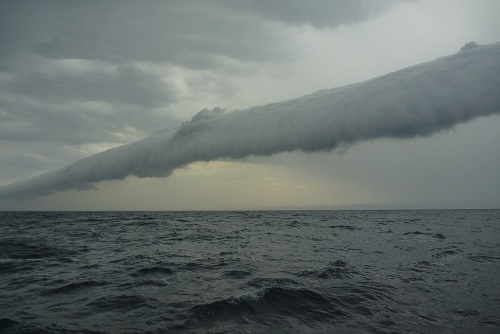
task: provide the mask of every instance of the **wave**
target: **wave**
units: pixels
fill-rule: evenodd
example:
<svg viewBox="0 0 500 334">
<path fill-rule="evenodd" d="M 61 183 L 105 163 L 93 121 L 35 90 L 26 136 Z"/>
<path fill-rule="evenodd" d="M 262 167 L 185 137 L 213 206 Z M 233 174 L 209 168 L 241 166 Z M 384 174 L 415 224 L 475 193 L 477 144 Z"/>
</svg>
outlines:
<svg viewBox="0 0 500 334">
<path fill-rule="evenodd" d="M 319 279 L 345 279 L 353 277 L 359 273 L 356 271 L 344 261 L 337 260 L 325 268 L 320 270 L 312 271 L 302 271 L 297 274 L 297 276 L 306 277 L 311 277 Z"/>
<path fill-rule="evenodd" d="M 89 281 L 75 282 L 71 283 L 55 288 L 49 290 L 44 293 L 46 295 L 64 294 L 78 291 L 89 288 L 101 286 L 109 284 L 109 283 L 90 280 Z"/>
<path fill-rule="evenodd" d="M 443 258 L 447 258 L 459 255 L 460 254 L 464 251 L 463 250 L 454 246 L 450 246 L 452 247 L 444 248 L 443 247 L 444 250 L 438 252 L 433 255 L 434 258 L 439 258 L 437 259 Z"/>
<path fill-rule="evenodd" d="M 0 259 L 0 274 L 10 274 L 17 273 L 23 271 L 33 270 L 35 268 L 36 260 L 11 259 L 7 258 L 7 259 L 3 258 L 5 259 Z"/>
<path fill-rule="evenodd" d="M 140 269 L 135 272 L 131 274 L 131 276 L 136 277 L 147 275 L 170 275 L 174 273 L 175 272 L 174 270 L 167 267 L 159 266 L 155 266 L 153 267 L 149 267 Z"/>
<path fill-rule="evenodd" d="M 482 263 L 496 263 L 500 262 L 500 257 L 496 256 L 492 256 L 476 254 L 474 255 L 469 255 L 467 258 L 472 261 Z"/>
<path fill-rule="evenodd" d="M 248 282 L 245 286 L 254 290 L 235 296 L 197 305 L 191 308 L 185 322 L 181 326 L 176 326 L 175 330 L 190 330 L 198 328 L 209 328 L 215 332 L 232 332 L 226 328 L 235 328 L 250 324 L 264 324 L 272 326 L 276 323 L 289 324 L 291 329 L 298 325 L 307 327 L 309 331 L 319 328 L 327 328 L 331 329 L 337 326 L 344 326 L 351 319 L 355 319 L 361 316 L 373 316 L 381 303 L 383 304 L 395 302 L 395 288 L 386 285 L 363 282 L 345 286 L 337 286 L 319 290 L 311 286 L 305 286 L 292 279 L 282 278 L 257 278 Z"/>
<path fill-rule="evenodd" d="M 94 300 L 86 304 L 81 311 L 75 315 L 79 317 L 86 316 L 90 316 L 104 312 L 117 312 L 124 313 L 145 308 L 153 308 L 157 301 L 154 299 L 138 295 L 134 295 L 122 294 L 124 295 L 102 297 Z"/>
<path fill-rule="evenodd" d="M 433 237 L 437 239 L 447 239 L 442 233 L 438 233 L 434 234 L 427 232 L 413 231 L 415 232 L 407 232 L 402 235 L 409 236 L 426 236 Z"/>
<path fill-rule="evenodd" d="M 37 243 L 30 243 L 30 241 L 12 240 L 0 240 L 0 257 L 8 259 L 20 259 L 24 260 L 31 259 L 38 259 L 52 257 L 66 257 L 74 254 L 73 252 L 68 250 L 64 250 L 57 248 Z"/>
<path fill-rule="evenodd" d="M 354 231 L 355 230 L 360 230 L 361 228 L 362 227 L 357 227 L 349 225 L 331 225 L 333 226 L 328 226 L 333 229 L 346 230 Z"/>
<path fill-rule="evenodd" d="M 301 285 L 297 282 L 291 279 L 287 278 L 266 278 L 258 277 L 246 283 L 246 286 L 255 288 L 259 288 L 282 287 L 293 287 Z"/>
<path fill-rule="evenodd" d="M 105 334 L 105 332 L 89 330 L 73 330 L 52 324 L 48 325 L 38 325 L 26 323 L 14 320 L 10 318 L 0 318 L 0 332 L 7 334 L 54 334 L 58 333 L 71 334 Z"/>
<path fill-rule="evenodd" d="M 305 322 L 309 322 L 313 319 L 334 319 L 343 318 L 347 316 L 340 306 L 332 300 L 313 290 L 304 288 L 300 289 L 277 287 L 269 287 L 252 292 L 239 296 L 215 301 L 211 303 L 198 305 L 191 309 L 192 314 L 190 318 L 184 325 L 188 328 L 192 326 L 199 327 L 201 323 L 218 323 L 228 321 L 244 321 L 249 318 L 265 318 L 282 317 L 293 318 L 294 321 L 301 320 Z"/>
<path fill-rule="evenodd" d="M 254 272 L 243 270 L 231 270 L 223 273 L 224 276 L 229 278 L 240 279 L 246 278 L 252 275 L 253 273 Z"/>
</svg>

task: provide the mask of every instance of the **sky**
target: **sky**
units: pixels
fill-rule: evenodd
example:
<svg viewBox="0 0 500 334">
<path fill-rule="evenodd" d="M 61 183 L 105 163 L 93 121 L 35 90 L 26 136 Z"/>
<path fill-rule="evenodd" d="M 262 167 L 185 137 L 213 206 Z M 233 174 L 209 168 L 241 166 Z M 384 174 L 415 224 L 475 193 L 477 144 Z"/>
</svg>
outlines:
<svg viewBox="0 0 500 334">
<path fill-rule="evenodd" d="M 228 112 L 295 98 L 320 90 L 353 84 L 457 52 L 467 42 L 474 41 L 481 45 L 500 42 L 500 2 L 495 0 L 373 1 L 218 1 L 81 1 L 0 1 L 0 187 L 61 168 L 88 156 L 159 133 L 173 133 L 196 115 L 210 117 L 217 106 Z M 134 177 L 96 183 L 91 190 L 74 189 L 16 201 L 0 208 L 30 210 L 220 210 L 302 208 L 500 208 L 500 117 L 497 113 L 414 138 L 376 138 L 339 146 L 319 152 L 284 152 L 263 156 L 249 156 L 193 162 L 172 171 L 168 177 Z"/>
</svg>

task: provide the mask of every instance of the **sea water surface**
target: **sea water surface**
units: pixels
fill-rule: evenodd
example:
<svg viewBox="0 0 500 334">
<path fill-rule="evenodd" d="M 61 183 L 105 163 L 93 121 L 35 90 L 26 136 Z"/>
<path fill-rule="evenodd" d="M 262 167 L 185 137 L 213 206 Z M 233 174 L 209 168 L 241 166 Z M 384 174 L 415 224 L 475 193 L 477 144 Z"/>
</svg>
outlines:
<svg viewBox="0 0 500 334">
<path fill-rule="evenodd" d="M 219 212 L 0 212 L 0 333 L 500 333 L 500 210 L 431 210 L 427 211 L 283 211 Z"/>
</svg>

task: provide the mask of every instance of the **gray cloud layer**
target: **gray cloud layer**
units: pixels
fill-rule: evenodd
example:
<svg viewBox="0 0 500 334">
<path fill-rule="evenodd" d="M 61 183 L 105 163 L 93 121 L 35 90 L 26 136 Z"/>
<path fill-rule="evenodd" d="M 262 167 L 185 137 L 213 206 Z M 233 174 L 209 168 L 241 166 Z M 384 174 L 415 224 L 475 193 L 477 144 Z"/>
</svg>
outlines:
<svg viewBox="0 0 500 334">
<path fill-rule="evenodd" d="M 4 29 L 0 29 L 0 37 L 3 43 L 3 51 L 0 55 L 0 60 L 12 60 L 30 49 L 48 58 L 70 58 L 100 60 L 115 63 L 128 63 L 136 61 L 161 63 L 169 62 L 195 68 L 205 68 L 217 65 L 217 57 L 221 55 L 241 60 L 273 60 L 278 54 L 280 60 L 284 54 L 281 50 L 283 44 L 278 35 L 265 27 L 266 22 L 274 21 L 294 25 L 309 24 L 316 27 L 336 27 L 342 24 L 357 22 L 375 15 L 388 8 L 395 0 L 382 0 L 375 2 L 366 0 L 338 1 L 326 0 L 300 1 L 296 0 L 276 1 L 191 1 L 149 1 L 143 4 L 132 1 L 88 1 L 84 3 L 54 0 L 34 2 L 18 1 L 0 3 L 0 18 Z"/>
<path fill-rule="evenodd" d="M 218 0 L 219 3 L 237 12 L 244 11 L 275 20 L 294 25 L 308 24 L 318 28 L 335 28 L 343 24 L 347 24 L 360 21 L 377 14 L 387 8 L 396 1 L 390 0 L 380 0 L 375 2 L 368 0 L 352 0 L 347 2 L 340 0 L 324 0 L 306 1 L 298 0 L 276 1 L 259 0 L 249 1 L 241 0 L 237 1 L 229 0 Z"/>
<path fill-rule="evenodd" d="M 102 180 L 120 179 L 130 175 L 142 177 L 158 177 L 167 176 L 177 168 L 196 161 L 207 161 L 220 158 L 241 158 L 251 155 L 268 155 L 280 152 L 299 150 L 309 152 L 332 150 L 342 145 L 349 145 L 361 141 L 387 137 L 406 138 L 430 135 L 478 117 L 500 112 L 500 44 L 468 48 L 454 55 L 411 67 L 364 82 L 339 88 L 320 91 L 300 98 L 233 112 L 226 114 L 220 109 L 202 111 L 174 132 L 165 131 L 137 142 L 106 151 L 79 161 L 64 168 L 27 180 L 0 189 L 0 198 L 6 199 L 31 195 L 42 195 L 71 188 L 85 189 Z"/>
<path fill-rule="evenodd" d="M 52 145 L 82 145 L 96 143 L 125 143 L 151 134 L 166 126 L 176 126 L 185 118 L 179 115 L 185 110 L 172 109 L 174 104 L 186 102 L 186 96 L 207 88 L 207 82 L 197 83 L 176 75 L 178 67 L 186 72 L 204 72 L 216 78 L 215 98 L 223 99 L 234 92 L 224 84 L 226 78 L 241 75 L 248 63 L 284 63 L 294 61 L 298 57 L 293 39 L 285 27 L 307 24 L 316 27 L 333 27 L 366 19 L 388 8 L 392 0 L 377 1 L 376 5 L 367 0 L 343 1 L 320 0 L 306 1 L 235 1 L 153 0 L 146 3 L 134 1 L 75 1 L 53 0 L 33 1 L 0 1 L 0 142 L 26 146 L 31 141 L 34 155 L 40 140 Z M 2 167 L 11 163 L 4 153 L 0 158 Z"/>
</svg>

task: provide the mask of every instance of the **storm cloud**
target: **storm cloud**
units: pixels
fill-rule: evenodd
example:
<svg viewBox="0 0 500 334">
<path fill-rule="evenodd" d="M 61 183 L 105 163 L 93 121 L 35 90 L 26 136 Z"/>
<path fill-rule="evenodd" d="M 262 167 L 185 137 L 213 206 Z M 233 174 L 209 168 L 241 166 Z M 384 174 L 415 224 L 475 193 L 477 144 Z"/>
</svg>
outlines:
<svg viewBox="0 0 500 334">
<path fill-rule="evenodd" d="M 252 79 L 259 72 L 267 72 L 266 66 L 292 64 L 304 57 L 295 35 L 299 29 L 312 27 L 324 29 L 360 22 L 386 12 L 395 1 L 381 1 L 374 5 L 369 1 L 360 0 L 352 2 L 315 0 L 307 3 L 292 0 L 271 2 L 257 1 L 150 1 L 140 4 L 134 1 L 99 1 L 71 2 L 58 0 L 28 1 L 0 1 L 0 146 L 2 150 L 0 180 L 3 184 L 26 176 L 21 173 L 7 173 L 6 170 L 20 170 L 7 151 L 31 151 L 27 156 L 38 156 L 40 142 L 57 149 L 48 159 L 58 160 L 69 144 L 76 150 L 98 143 L 105 148 L 132 142 L 161 130 L 164 126 L 176 127 L 203 106 L 224 104 L 233 108 L 251 105 L 256 102 L 240 102 L 233 96 L 240 93 L 240 80 Z M 32 159 L 30 168 L 39 172 L 47 168 L 38 159 Z M 59 166 L 75 160 L 68 156 Z"/>
<path fill-rule="evenodd" d="M 477 46 L 473 42 L 456 54 L 414 66 L 360 83 L 321 91 L 295 99 L 225 113 L 223 109 L 202 110 L 189 121 L 184 123 L 176 131 L 164 131 L 134 143 L 122 146 L 88 157 L 61 169 L 1 188 L 0 197 L 4 200 L 11 198 L 50 194 L 58 190 L 92 188 L 93 184 L 105 180 L 121 179 L 129 175 L 141 177 L 162 177 L 170 175 L 175 169 L 197 161 L 207 161 L 223 158 L 238 159 L 253 155 L 270 155 L 282 152 L 299 151 L 311 152 L 330 151 L 362 141 L 383 138 L 408 138 L 427 136 L 481 116 L 485 116 L 500 112 L 500 44 Z"/>
<path fill-rule="evenodd" d="M 270 22 L 279 22 L 291 25 L 308 25 L 325 28 L 335 28 L 343 24 L 355 23 L 381 13 L 399 0 L 383 0 L 376 3 L 364 0 L 355 0 L 350 2 L 317 0 L 307 2 L 292 0 L 271 2 L 265 1 L 228 1 L 222 0 L 206 2 L 194 1 L 149 1 L 146 5 L 131 1 L 93 1 L 89 4 L 54 0 L 32 3 L 21 1 L 0 4 L 0 18 L 5 29 L 0 30 L 0 37 L 4 46 L 0 58 L 11 64 L 28 50 L 48 58 L 61 59 L 80 59 L 95 60 L 121 64 L 135 62 L 171 63 L 193 68 L 206 68 L 220 65 L 220 57 L 256 61 L 282 59 L 287 53 L 286 41 L 276 28 L 271 32 L 266 28 Z"/>
</svg>

